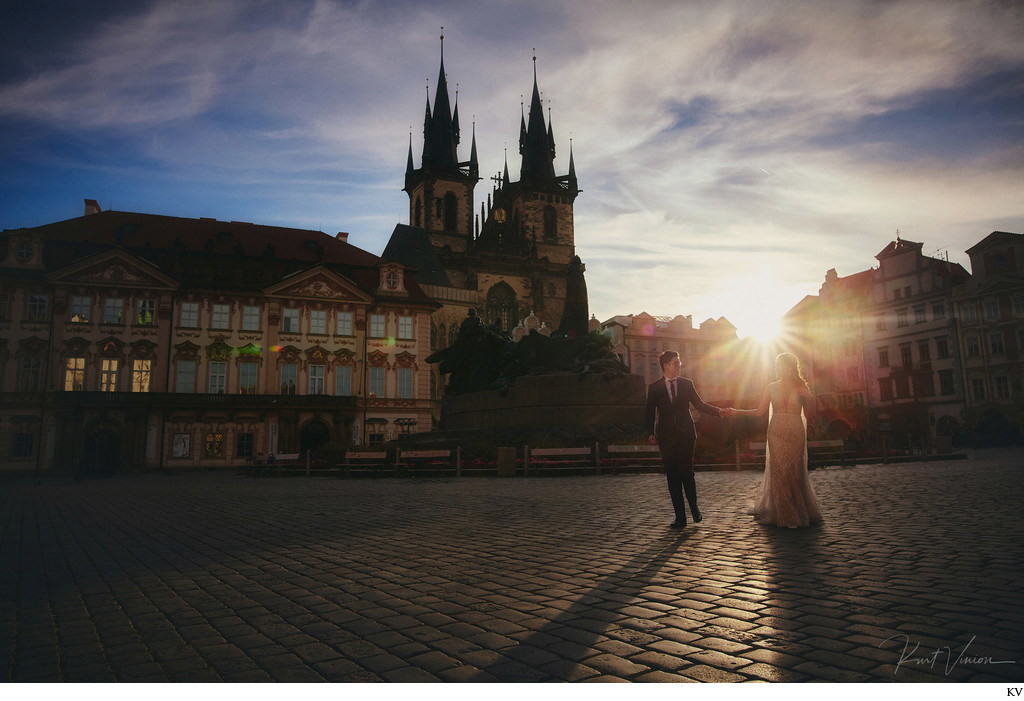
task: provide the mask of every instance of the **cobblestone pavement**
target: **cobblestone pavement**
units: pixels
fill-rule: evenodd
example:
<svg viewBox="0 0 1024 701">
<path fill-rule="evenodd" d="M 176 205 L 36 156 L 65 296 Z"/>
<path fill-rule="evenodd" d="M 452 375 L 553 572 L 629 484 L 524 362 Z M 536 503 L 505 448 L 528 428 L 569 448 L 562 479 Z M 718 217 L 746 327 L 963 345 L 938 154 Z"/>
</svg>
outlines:
<svg viewBox="0 0 1024 701">
<path fill-rule="evenodd" d="M 816 528 L 793 530 L 757 526 L 745 512 L 760 477 L 754 472 L 697 473 L 705 520 L 680 532 L 668 529 L 672 509 L 660 474 L 580 477 L 343 480 L 299 477 L 259 479 L 224 473 L 123 477 L 82 481 L 0 481 L 0 635 L 7 681 L 530 681 L 776 681 L 1005 682 L 1024 679 L 1021 505 L 1024 501 L 1024 452 L 981 451 L 972 460 L 818 469 L 811 476 L 828 520 Z"/>
</svg>

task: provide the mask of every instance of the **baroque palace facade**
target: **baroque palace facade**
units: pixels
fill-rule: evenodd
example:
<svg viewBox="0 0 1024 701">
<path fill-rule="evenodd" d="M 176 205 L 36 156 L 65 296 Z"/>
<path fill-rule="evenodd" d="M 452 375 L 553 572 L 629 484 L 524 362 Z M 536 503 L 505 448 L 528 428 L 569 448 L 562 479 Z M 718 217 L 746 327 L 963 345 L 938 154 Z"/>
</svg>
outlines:
<svg viewBox="0 0 1024 701">
<path fill-rule="evenodd" d="M 432 402 L 427 356 L 430 352 L 430 316 L 437 307 L 400 263 L 389 262 L 347 243 L 347 235 L 230 222 L 105 211 L 88 199 L 84 217 L 33 228 L 3 231 L 0 246 L 0 469 L 113 472 L 234 466 L 252 457 L 383 442 L 399 433 L 430 430 Z"/>
</svg>

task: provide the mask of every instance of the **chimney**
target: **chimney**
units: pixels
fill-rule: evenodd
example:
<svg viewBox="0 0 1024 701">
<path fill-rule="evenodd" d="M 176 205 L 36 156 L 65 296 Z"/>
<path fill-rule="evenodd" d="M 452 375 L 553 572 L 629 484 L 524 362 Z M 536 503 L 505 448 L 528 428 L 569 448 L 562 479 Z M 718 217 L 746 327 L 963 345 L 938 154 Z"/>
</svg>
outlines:
<svg viewBox="0 0 1024 701">
<path fill-rule="evenodd" d="M 347 243 L 349 234 L 348 232 L 337 232 L 335 239 Z"/>
<path fill-rule="evenodd" d="M 97 201 L 93 199 L 84 199 L 85 209 L 84 213 L 86 216 L 89 215 L 99 213 L 102 211 Z"/>
</svg>

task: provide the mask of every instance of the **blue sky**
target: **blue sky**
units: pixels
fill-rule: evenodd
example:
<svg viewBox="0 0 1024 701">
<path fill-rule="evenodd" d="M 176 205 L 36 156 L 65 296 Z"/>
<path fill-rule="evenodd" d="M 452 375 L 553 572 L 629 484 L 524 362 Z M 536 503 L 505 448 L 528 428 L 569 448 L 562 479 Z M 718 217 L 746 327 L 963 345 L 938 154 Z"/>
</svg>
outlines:
<svg viewBox="0 0 1024 701">
<path fill-rule="evenodd" d="M 82 215 L 84 198 L 97 199 L 102 208 L 351 232 L 351 242 L 379 255 L 396 223 L 407 223 L 408 207 L 402 188 L 410 130 L 418 166 L 424 102 L 436 87 L 441 26 L 450 93 L 457 87 L 465 160 L 474 119 L 483 181 L 477 186 L 477 208 L 503 165 L 506 146 L 511 173 L 517 173 L 520 104 L 531 92 L 535 50 L 539 87 L 553 121 L 559 175 L 567 171 L 570 137 L 582 193 L 576 203 L 576 244 L 586 265 L 591 311 L 602 320 L 616 314 L 692 315 L 695 323 L 725 315 L 744 333 L 755 333 L 819 287 L 829 267 L 845 276 L 868 268 L 896 232 L 969 267 L 964 251 L 993 230 L 1024 232 L 1024 7 L 1018 2 L 714 0 L 710 1 L 499 0 L 416 2 L 253 1 L 85 3 L 7 0 L 0 10 L 0 228 L 32 226 Z"/>
</svg>

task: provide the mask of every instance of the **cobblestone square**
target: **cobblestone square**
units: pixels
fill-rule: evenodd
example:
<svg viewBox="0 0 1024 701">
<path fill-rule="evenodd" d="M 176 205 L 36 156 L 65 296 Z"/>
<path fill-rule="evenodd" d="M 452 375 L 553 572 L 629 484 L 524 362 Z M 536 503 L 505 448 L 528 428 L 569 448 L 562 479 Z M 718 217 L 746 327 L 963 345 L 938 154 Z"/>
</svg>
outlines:
<svg viewBox="0 0 1024 701">
<path fill-rule="evenodd" d="M 1021 504 L 1024 500 L 1024 451 L 981 450 L 967 460 L 827 468 L 811 472 L 826 517 L 822 525 L 798 531 L 759 526 L 745 513 L 761 476 L 755 472 L 699 472 L 697 481 L 704 521 L 680 532 L 668 529 L 673 515 L 661 474 L 575 477 L 410 479 L 254 478 L 221 472 L 82 480 L 4 480 L 0 500 L 0 636 L 8 682 L 173 681 L 523 681 L 681 681 L 1007 682 L 1024 680 Z"/>
</svg>

